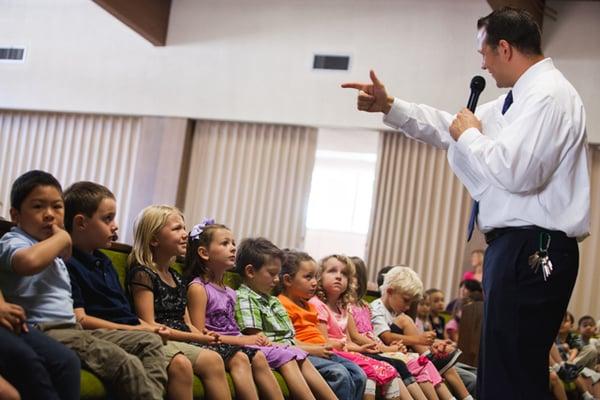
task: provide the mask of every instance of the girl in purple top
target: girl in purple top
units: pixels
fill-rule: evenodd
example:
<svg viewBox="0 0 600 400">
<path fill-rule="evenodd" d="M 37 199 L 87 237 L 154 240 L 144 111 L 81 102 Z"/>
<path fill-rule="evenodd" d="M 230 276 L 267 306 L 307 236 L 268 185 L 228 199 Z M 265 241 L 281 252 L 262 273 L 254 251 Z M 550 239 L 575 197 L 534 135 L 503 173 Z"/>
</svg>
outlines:
<svg viewBox="0 0 600 400">
<path fill-rule="evenodd" d="M 232 289 L 224 285 L 223 278 L 225 271 L 233 268 L 235 263 L 236 247 L 232 233 L 226 226 L 217 224 L 212 221 L 207 221 L 194 227 L 188 238 L 188 247 L 184 267 L 184 275 L 191 280 L 188 289 L 188 304 L 192 325 L 201 330 L 206 329 L 219 333 L 221 342 L 228 344 L 241 345 L 259 349 L 266 357 L 271 368 L 277 369 L 288 383 L 292 398 L 315 399 L 302 374 L 297 361 L 307 362 L 307 353 L 300 349 L 292 347 L 272 346 L 268 338 L 262 333 L 254 335 L 242 335 L 235 321 L 236 294 Z M 258 383 L 262 398 L 270 398 L 271 389 Z"/>
</svg>

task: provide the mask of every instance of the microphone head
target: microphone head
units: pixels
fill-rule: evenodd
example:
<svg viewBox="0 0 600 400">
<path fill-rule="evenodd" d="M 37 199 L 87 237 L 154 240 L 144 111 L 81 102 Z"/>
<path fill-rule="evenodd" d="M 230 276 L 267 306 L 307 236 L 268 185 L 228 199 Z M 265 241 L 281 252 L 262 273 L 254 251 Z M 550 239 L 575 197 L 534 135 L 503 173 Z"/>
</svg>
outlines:
<svg viewBox="0 0 600 400">
<path fill-rule="evenodd" d="M 478 75 L 477 75 L 472 78 L 470 85 L 470 89 L 473 91 L 480 93 L 484 90 L 486 83 L 485 79 L 482 77 Z"/>
</svg>

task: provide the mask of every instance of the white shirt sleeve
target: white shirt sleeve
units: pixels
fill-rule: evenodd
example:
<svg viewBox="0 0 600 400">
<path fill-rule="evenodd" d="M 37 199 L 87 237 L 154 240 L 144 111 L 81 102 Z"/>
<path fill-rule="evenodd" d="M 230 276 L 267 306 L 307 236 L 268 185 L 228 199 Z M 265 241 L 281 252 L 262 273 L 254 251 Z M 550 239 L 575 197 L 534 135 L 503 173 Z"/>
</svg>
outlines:
<svg viewBox="0 0 600 400">
<path fill-rule="evenodd" d="M 449 132 L 449 127 L 454 118 L 452 114 L 434 108 L 426 105 L 419 105 L 401 100 L 396 98 L 388 114 L 384 116 L 383 122 L 387 125 L 404 133 L 408 136 L 419 141 L 427 143 L 442 149 L 447 149 L 454 141 Z"/>
<path fill-rule="evenodd" d="M 385 309 L 380 299 L 379 299 L 371 303 L 371 321 L 373 328 L 374 334 L 378 337 L 382 334 L 390 330 L 386 317 Z"/>
</svg>

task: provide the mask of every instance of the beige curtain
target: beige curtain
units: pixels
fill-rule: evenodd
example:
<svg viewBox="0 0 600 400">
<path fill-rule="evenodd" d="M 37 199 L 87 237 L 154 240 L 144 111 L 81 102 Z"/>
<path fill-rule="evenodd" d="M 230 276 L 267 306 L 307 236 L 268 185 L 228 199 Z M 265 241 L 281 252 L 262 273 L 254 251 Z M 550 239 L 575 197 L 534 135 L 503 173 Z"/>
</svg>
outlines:
<svg viewBox="0 0 600 400">
<path fill-rule="evenodd" d="M 435 287 L 443 290 L 448 298 L 454 297 L 463 272 L 466 249 L 466 229 L 472 202 L 469 194 L 452 172 L 446 159 L 446 152 L 408 138 L 400 132 L 381 132 L 371 224 L 367 244 L 367 263 L 370 269 L 369 278 L 375 282 L 378 270 L 387 265 L 405 264 L 414 269 L 423 281 L 425 288 Z"/>
<path fill-rule="evenodd" d="M 590 217 L 591 221 L 590 236 L 583 241 L 580 245 L 580 258 L 579 273 L 569 308 L 577 319 L 582 316 L 587 314 L 591 315 L 598 320 L 600 317 L 600 298 L 599 294 L 600 288 L 600 234 L 600 209 L 598 205 L 600 202 L 600 145 L 590 146 L 589 154 L 591 169 L 590 168 L 591 182 L 591 212 Z"/>
<path fill-rule="evenodd" d="M 303 240 L 307 204 L 316 150 L 317 130 L 306 127 L 262 124 L 198 121 L 193 135 L 189 174 L 187 182 L 184 210 L 188 226 L 197 223 L 205 217 L 214 217 L 218 222 L 228 225 L 238 239 L 258 235 L 266 237 L 279 246 L 300 248 Z"/>
<path fill-rule="evenodd" d="M 129 210 L 129 200 L 133 193 L 133 188 L 131 184 L 140 136 L 140 118 L 133 117 L 37 112 L 6 111 L 0 110 L 0 203 L 0 216 L 9 219 L 10 189 L 13 181 L 21 174 L 32 169 L 40 169 L 51 173 L 60 181 L 64 188 L 78 180 L 92 180 L 105 185 L 113 191 L 118 201 L 118 221 L 120 225 L 120 235 L 127 231 L 127 225 Z"/>
</svg>

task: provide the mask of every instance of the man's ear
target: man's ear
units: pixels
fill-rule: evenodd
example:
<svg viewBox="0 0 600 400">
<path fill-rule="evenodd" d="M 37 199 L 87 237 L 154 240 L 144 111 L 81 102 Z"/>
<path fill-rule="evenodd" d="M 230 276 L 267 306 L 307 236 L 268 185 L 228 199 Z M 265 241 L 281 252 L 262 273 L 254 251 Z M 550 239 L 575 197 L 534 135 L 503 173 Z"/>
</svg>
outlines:
<svg viewBox="0 0 600 400">
<path fill-rule="evenodd" d="M 76 214 L 73 218 L 73 223 L 72 228 L 73 226 L 73 231 L 85 229 L 87 225 L 87 220 L 85 216 L 81 214 Z"/>
<path fill-rule="evenodd" d="M 509 60 L 512 58 L 513 54 L 513 50 L 514 50 L 511 44 L 507 41 L 503 39 L 501 39 L 498 44 L 497 49 L 497 50 L 504 59 Z"/>
<path fill-rule="evenodd" d="M 20 216 L 19 210 L 13 207 L 11 207 L 9 211 L 12 223 L 18 224 L 19 222 L 19 214 Z"/>
<path fill-rule="evenodd" d="M 244 275 L 249 278 L 253 278 L 255 275 L 256 271 L 252 264 L 247 264 L 243 269 Z"/>
<path fill-rule="evenodd" d="M 199 257 L 205 261 L 208 261 L 209 257 L 207 248 L 203 246 L 199 246 L 197 250 L 197 253 Z"/>
</svg>

